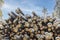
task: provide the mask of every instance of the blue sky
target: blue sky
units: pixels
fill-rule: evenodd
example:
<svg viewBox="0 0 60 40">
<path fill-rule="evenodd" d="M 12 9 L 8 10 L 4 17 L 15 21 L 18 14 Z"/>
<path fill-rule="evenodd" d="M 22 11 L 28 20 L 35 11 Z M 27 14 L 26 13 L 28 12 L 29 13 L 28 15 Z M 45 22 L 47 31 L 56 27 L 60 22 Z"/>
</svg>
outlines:
<svg viewBox="0 0 60 40">
<path fill-rule="evenodd" d="M 9 18 L 8 13 L 11 13 L 9 12 L 14 11 L 15 13 L 15 9 L 20 8 L 23 12 L 25 14 L 30 14 L 31 16 L 31 12 L 34 11 L 35 11 L 37 15 L 42 16 L 43 15 L 42 11 L 43 7 L 47 8 L 49 15 L 51 15 L 54 10 L 55 2 L 55 0 L 4 0 L 4 4 L 2 8 L 3 14 L 3 18 L 5 19 Z"/>
</svg>

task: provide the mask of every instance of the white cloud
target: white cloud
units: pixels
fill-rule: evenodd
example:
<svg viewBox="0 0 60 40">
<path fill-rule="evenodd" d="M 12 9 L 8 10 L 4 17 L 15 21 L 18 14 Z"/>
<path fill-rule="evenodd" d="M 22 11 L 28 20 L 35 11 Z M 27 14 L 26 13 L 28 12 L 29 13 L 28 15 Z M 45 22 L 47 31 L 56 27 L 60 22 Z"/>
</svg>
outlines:
<svg viewBox="0 0 60 40">
<path fill-rule="evenodd" d="M 16 9 L 18 7 L 7 4 L 4 4 L 2 8 L 2 9 L 6 9 L 8 11 L 12 11 Z"/>
<path fill-rule="evenodd" d="M 15 9 L 19 7 L 26 15 L 28 13 L 29 14 L 33 11 L 35 11 L 38 15 L 42 15 L 42 11 L 41 13 L 42 9 L 42 7 L 36 6 L 33 4 L 29 3 L 29 4 L 25 6 L 19 5 L 17 5 L 13 4 L 15 5 L 5 3 L 2 8 L 4 10 L 7 12 L 14 11 L 17 10 Z M 28 7 L 28 5 L 29 5 L 29 6 Z M 7 13 L 7 14 L 8 14 L 9 13 Z"/>
<path fill-rule="evenodd" d="M 7 4 L 4 4 L 2 8 L 11 8 L 11 6 Z"/>
</svg>

